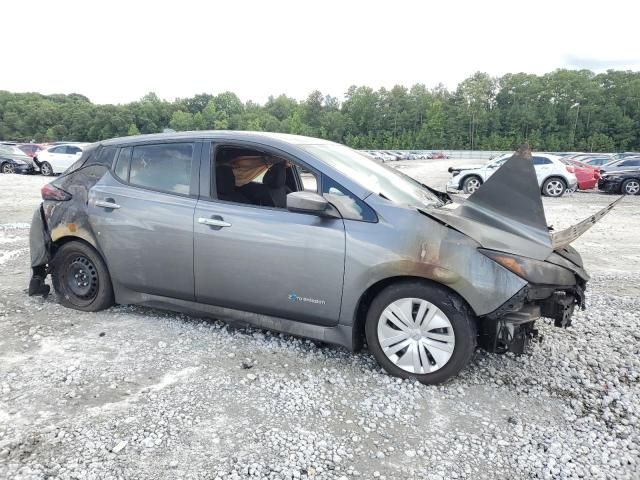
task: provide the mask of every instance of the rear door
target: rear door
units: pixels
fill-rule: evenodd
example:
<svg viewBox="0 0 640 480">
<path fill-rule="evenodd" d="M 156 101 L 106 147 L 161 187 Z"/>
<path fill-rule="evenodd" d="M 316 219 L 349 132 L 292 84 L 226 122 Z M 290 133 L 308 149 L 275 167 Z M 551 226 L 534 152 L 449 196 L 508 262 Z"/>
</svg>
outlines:
<svg viewBox="0 0 640 480">
<path fill-rule="evenodd" d="M 201 143 L 180 142 L 137 145 L 120 149 L 114 168 L 101 179 L 90 191 L 89 206 L 90 221 L 113 280 L 130 289 L 139 292 L 194 301 L 193 250 L 193 216 L 197 200 L 199 163 Z"/>
<path fill-rule="evenodd" d="M 532 156 L 534 167 L 539 185 L 542 185 L 545 179 L 549 177 L 553 172 L 554 165 L 552 161 L 544 156 Z"/>
<path fill-rule="evenodd" d="M 61 150 L 57 155 L 57 161 L 56 163 L 61 171 L 63 171 L 70 167 L 82 154 L 82 150 L 78 147 L 70 145 L 59 147 Z"/>
<path fill-rule="evenodd" d="M 197 302 L 298 320 L 311 323 L 328 325 L 337 323 L 341 307 L 345 254 L 345 228 L 343 219 L 322 218 L 315 215 L 291 212 L 285 209 L 217 200 L 214 187 L 201 197 L 195 211 L 194 241 L 195 255 L 194 269 Z M 304 184 L 317 191 L 320 184 L 317 173 L 304 165 L 307 175 L 316 175 L 313 180 L 307 179 Z M 203 160 L 202 175 L 213 179 L 215 170 Z M 290 156 L 290 165 L 303 166 Z"/>
</svg>

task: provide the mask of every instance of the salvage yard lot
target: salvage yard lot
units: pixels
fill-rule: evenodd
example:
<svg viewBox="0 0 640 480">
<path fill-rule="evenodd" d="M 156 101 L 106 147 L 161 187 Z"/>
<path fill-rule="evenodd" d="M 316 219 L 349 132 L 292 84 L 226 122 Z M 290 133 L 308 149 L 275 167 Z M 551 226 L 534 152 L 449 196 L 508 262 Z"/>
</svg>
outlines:
<svg viewBox="0 0 640 480">
<path fill-rule="evenodd" d="M 443 386 L 431 387 L 386 376 L 367 352 L 353 354 L 331 346 L 255 329 L 233 329 L 220 321 L 122 305 L 92 315 L 63 308 L 50 298 L 28 298 L 25 292 L 29 277 L 28 224 L 39 201 L 39 188 L 50 179 L 0 174 L 0 478 L 370 478 L 638 478 L 640 474 L 640 330 L 640 247 L 640 197 L 629 197 L 575 243 L 591 274 L 586 311 L 578 312 L 570 329 L 561 330 L 539 321 L 540 337 L 524 356 L 478 354 L 462 374 Z M 613 201 L 614 196 L 579 192 L 557 199 L 544 198 L 549 223 L 558 229 L 574 224 Z M 453 160 L 404 161 L 393 165 L 429 185 L 443 189 Z"/>
</svg>

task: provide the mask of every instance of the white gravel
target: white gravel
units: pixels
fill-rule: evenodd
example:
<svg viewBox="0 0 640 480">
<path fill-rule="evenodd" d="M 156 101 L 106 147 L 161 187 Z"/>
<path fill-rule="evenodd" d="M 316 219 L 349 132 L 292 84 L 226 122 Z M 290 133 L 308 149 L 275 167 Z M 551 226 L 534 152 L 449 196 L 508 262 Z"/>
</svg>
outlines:
<svg viewBox="0 0 640 480">
<path fill-rule="evenodd" d="M 233 479 L 248 478 L 287 479 L 408 479 L 640 478 L 640 330 L 640 300 L 639 197 L 629 198 L 576 243 L 593 277 L 588 293 L 588 309 L 575 315 L 573 328 L 562 330 L 540 321 L 540 337 L 525 356 L 491 355 L 480 351 L 461 376 L 440 387 L 430 387 L 386 376 L 367 352 L 356 354 L 314 342 L 254 329 L 233 329 L 218 321 L 123 305 L 92 315 L 62 308 L 53 299 L 29 298 L 25 292 L 28 281 L 28 222 L 45 178 L 0 175 L 0 478 L 71 479 L 133 478 Z M 551 223 L 559 227 L 573 224 L 613 199 L 596 193 L 577 193 L 562 199 L 544 200 Z M 402 162 L 403 170 L 439 188 L 444 185 L 448 161 Z"/>
</svg>

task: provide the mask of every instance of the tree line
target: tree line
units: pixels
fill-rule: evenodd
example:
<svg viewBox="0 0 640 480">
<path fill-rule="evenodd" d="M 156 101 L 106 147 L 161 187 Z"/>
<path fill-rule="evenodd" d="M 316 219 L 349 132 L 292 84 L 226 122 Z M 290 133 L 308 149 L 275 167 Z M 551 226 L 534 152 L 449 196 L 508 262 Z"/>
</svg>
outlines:
<svg viewBox="0 0 640 480">
<path fill-rule="evenodd" d="M 81 94 L 53 95 L 0 91 L 0 139 L 37 142 L 66 140 L 91 142 L 112 137 L 159 132 L 166 128 L 177 130 L 226 129 L 282 132 L 321 137 L 362 149 L 475 149 L 508 150 L 526 139 L 537 150 L 558 151 L 623 151 L 640 149 L 640 72 L 610 70 L 600 74 L 585 70 L 558 70 L 544 75 L 520 73 L 495 78 L 479 71 L 461 82 L 454 91 L 440 85 L 430 89 L 420 83 L 409 88 L 398 85 L 390 89 L 351 85 L 341 100 L 314 90 L 303 102 L 284 95 L 270 97 L 263 106 L 248 100 L 245 104 L 231 91 L 215 95 L 203 93 L 169 102 L 150 92 L 138 101 L 117 105 L 94 104 Z"/>
</svg>

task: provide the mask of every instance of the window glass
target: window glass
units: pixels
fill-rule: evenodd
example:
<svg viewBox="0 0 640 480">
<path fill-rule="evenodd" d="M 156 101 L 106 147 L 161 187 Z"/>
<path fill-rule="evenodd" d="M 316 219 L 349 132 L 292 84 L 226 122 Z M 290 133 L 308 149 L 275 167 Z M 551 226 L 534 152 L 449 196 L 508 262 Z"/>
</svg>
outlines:
<svg viewBox="0 0 640 480">
<path fill-rule="evenodd" d="M 116 147 L 103 147 L 97 156 L 95 155 L 89 157 L 86 163 L 87 165 L 96 164 L 103 165 L 109 168 L 112 166 L 117 151 Z"/>
<path fill-rule="evenodd" d="M 548 159 L 544 157 L 534 156 L 533 159 L 533 164 L 536 165 L 540 165 L 551 164 L 552 162 Z"/>
<path fill-rule="evenodd" d="M 128 182 L 129 164 L 131 156 L 132 151 L 132 147 L 121 148 L 118 158 L 114 172 L 116 176 L 125 181 Z"/>
<path fill-rule="evenodd" d="M 302 183 L 303 190 L 307 191 L 318 192 L 317 180 L 314 174 L 309 171 L 303 167 L 296 165 L 299 177 Z"/>
<path fill-rule="evenodd" d="M 620 165 L 622 166 L 640 166 L 640 160 L 627 160 Z"/>
<path fill-rule="evenodd" d="M 373 210 L 364 202 L 350 192 L 328 177 L 323 177 L 323 183 L 322 188 L 324 197 L 338 209 L 344 219 L 349 219 L 370 222 L 377 222 L 377 216 Z"/>
<path fill-rule="evenodd" d="M 167 192 L 188 195 L 190 190 L 191 178 L 191 166 L 194 147 L 189 143 L 176 143 L 173 144 L 134 146 L 130 165 L 129 181 L 131 184 Z"/>
<path fill-rule="evenodd" d="M 82 151 L 80 148 L 73 146 L 67 146 L 67 154 L 74 154 L 78 153 Z"/>
</svg>

